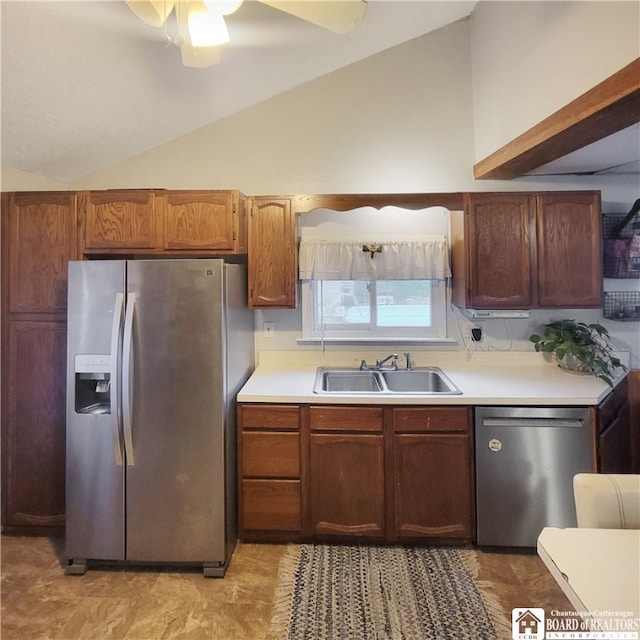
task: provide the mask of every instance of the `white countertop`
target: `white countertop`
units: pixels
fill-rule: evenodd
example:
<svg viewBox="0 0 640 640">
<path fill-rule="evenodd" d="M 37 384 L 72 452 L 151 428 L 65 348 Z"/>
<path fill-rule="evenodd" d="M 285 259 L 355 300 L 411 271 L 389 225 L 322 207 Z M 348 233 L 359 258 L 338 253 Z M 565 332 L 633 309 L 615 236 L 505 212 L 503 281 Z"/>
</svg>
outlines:
<svg viewBox="0 0 640 640">
<path fill-rule="evenodd" d="M 545 359 L 541 354 L 524 352 L 474 354 L 470 360 L 466 360 L 462 352 L 415 353 L 414 366 L 438 366 L 463 393 L 459 395 L 438 395 L 362 393 L 345 395 L 341 393 L 312 393 L 317 367 L 346 366 L 357 368 L 365 355 L 347 351 L 322 354 L 318 352 L 262 352 L 257 369 L 240 391 L 238 397 L 238 402 L 256 402 L 318 404 L 335 404 L 514 405 L 563 405 L 582 406 L 599 404 L 610 391 L 610 386 L 595 377 L 565 371 Z M 373 362 L 375 358 L 368 357 L 366 362 Z"/>
</svg>

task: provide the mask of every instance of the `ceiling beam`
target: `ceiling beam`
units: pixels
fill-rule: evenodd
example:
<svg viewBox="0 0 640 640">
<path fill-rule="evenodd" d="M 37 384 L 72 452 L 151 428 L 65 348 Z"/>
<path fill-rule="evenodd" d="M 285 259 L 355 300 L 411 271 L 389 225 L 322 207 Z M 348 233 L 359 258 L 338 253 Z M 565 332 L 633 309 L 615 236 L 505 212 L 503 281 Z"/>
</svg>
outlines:
<svg viewBox="0 0 640 640">
<path fill-rule="evenodd" d="M 507 144 L 474 165 L 474 178 L 479 179 L 513 179 L 565 155 L 634 124 L 640 121 L 640 57 L 591 89 Z"/>
</svg>

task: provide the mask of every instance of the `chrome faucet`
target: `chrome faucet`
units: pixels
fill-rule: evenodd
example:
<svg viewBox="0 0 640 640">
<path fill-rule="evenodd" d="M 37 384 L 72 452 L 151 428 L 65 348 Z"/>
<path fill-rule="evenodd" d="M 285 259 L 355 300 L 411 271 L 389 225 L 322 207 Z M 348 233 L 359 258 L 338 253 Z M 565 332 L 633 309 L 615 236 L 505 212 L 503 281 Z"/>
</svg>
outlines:
<svg viewBox="0 0 640 640">
<path fill-rule="evenodd" d="M 384 363 L 390 360 L 393 360 L 389 368 L 393 370 L 397 370 L 398 368 L 397 362 L 398 354 L 394 353 L 381 360 L 379 359 L 376 360 L 375 369 L 379 370 L 383 369 Z"/>
<path fill-rule="evenodd" d="M 406 360 L 406 370 L 411 370 L 413 367 L 413 365 L 410 352 L 404 352 L 404 356 Z"/>
</svg>

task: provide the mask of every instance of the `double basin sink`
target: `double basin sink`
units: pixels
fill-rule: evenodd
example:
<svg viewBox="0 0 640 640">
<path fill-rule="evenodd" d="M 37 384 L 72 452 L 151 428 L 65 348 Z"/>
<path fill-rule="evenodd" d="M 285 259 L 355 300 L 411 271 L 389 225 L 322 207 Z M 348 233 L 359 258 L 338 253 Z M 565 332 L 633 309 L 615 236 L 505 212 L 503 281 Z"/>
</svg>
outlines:
<svg viewBox="0 0 640 640">
<path fill-rule="evenodd" d="M 319 394 L 329 393 L 348 394 L 414 394 L 437 395 L 458 395 L 463 394 L 439 367 L 418 367 L 411 369 L 368 369 L 364 370 L 352 368 L 328 368 L 322 367 L 317 369 L 313 392 Z"/>
</svg>

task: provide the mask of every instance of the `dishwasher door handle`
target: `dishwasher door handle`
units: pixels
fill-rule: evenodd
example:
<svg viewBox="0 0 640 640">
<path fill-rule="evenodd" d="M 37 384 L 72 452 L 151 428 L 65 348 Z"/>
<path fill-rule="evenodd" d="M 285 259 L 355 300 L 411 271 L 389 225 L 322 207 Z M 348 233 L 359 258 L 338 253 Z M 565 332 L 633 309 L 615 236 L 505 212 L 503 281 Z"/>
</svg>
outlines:
<svg viewBox="0 0 640 640">
<path fill-rule="evenodd" d="M 580 428 L 584 426 L 584 421 L 579 419 L 545 418 L 482 418 L 482 427 L 507 427 L 511 428 L 536 427 L 547 427 Z"/>
</svg>

